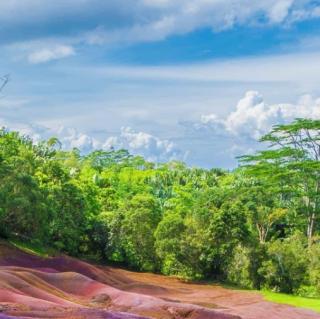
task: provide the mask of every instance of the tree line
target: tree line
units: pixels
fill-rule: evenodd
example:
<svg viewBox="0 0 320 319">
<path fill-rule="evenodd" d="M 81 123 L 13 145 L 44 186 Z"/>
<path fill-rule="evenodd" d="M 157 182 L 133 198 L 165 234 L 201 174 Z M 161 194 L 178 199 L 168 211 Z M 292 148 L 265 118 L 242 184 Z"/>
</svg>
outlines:
<svg viewBox="0 0 320 319">
<path fill-rule="evenodd" d="M 176 161 L 160 164 L 151 163 L 139 156 L 132 156 L 125 150 L 95 151 L 83 156 L 77 148 L 69 151 L 62 150 L 59 141 L 54 138 L 36 144 L 28 137 L 4 129 L 0 130 L 0 235 L 5 238 L 18 236 L 39 244 L 49 246 L 71 255 L 91 258 L 97 261 L 120 263 L 134 270 L 156 272 L 188 279 L 211 279 L 257 289 L 264 288 L 307 296 L 320 296 L 320 223 L 320 120 L 298 119 L 289 124 L 276 126 L 260 140 L 269 146 L 266 150 L 240 157 L 240 166 L 233 170 L 191 168 L 181 162 Z"/>
</svg>

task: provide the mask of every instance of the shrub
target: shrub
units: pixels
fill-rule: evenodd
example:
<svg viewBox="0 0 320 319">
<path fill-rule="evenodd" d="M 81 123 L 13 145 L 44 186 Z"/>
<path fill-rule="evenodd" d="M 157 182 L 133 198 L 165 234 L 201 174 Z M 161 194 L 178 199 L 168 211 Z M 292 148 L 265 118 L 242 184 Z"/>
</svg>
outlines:
<svg viewBox="0 0 320 319">
<path fill-rule="evenodd" d="M 226 274 L 227 275 L 227 279 L 230 283 L 235 284 L 244 288 L 253 288 L 253 282 L 251 276 L 250 270 L 251 266 L 250 252 L 248 248 L 238 245 L 234 251 L 234 255 L 232 260 L 228 266 Z"/>
<path fill-rule="evenodd" d="M 305 241 L 299 234 L 283 240 L 277 240 L 268 244 L 267 248 L 268 260 L 264 261 L 258 272 L 263 276 L 264 280 L 263 286 L 274 291 L 288 293 L 292 293 L 297 292 L 300 286 L 308 283 L 308 278 L 307 274 L 308 266 L 308 255 Z"/>
<path fill-rule="evenodd" d="M 260 289 L 263 278 L 258 271 L 262 264 L 266 259 L 266 250 L 264 245 L 257 245 L 253 243 L 250 247 L 245 247 L 239 244 L 235 249 L 232 261 L 229 263 L 227 270 L 227 280 L 231 283 L 244 288 L 256 289 Z"/>
<path fill-rule="evenodd" d="M 320 296 L 320 244 L 319 243 L 312 245 L 309 249 L 309 262 L 308 269 L 310 284 L 313 288 L 313 294 L 319 296 Z"/>
</svg>

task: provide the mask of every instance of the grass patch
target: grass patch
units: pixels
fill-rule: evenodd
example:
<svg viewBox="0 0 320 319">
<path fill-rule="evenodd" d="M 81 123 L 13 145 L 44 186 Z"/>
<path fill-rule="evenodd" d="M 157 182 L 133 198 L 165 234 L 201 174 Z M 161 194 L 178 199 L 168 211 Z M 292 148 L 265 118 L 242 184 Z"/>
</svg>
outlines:
<svg viewBox="0 0 320 319">
<path fill-rule="evenodd" d="M 302 297 L 294 295 L 282 293 L 278 293 L 266 290 L 250 290 L 236 286 L 227 284 L 220 285 L 227 289 L 247 291 L 250 292 L 258 293 L 262 295 L 266 301 L 274 302 L 275 303 L 284 304 L 297 307 L 312 310 L 320 313 L 320 299 L 314 298 Z"/>
<path fill-rule="evenodd" d="M 286 294 L 267 291 L 258 291 L 264 296 L 265 300 L 277 303 L 290 305 L 303 308 L 309 309 L 320 313 L 320 299 L 310 298 L 303 297 Z"/>
<path fill-rule="evenodd" d="M 16 239 L 9 239 L 8 241 L 14 246 L 23 251 L 29 254 L 35 255 L 41 257 L 47 258 L 48 257 L 57 255 L 57 251 L 52 248 L 49 248 L 44 246 L 39 243 L 34 243 L 20 240 Z"/>
</svg>

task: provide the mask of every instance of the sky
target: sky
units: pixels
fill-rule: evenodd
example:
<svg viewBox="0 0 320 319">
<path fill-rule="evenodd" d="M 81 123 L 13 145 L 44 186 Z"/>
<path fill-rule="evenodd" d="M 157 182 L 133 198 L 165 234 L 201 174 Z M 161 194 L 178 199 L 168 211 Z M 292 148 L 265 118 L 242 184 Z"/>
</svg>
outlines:
<svg viewBox="0 0 320 319">
<path fill-rule="evenodd" d="M 0 95 L 0 125 L 32 137 L 36 142 L 53 136 L 58 137 L 66 150 L 77 146 L 84 154 L 95 149 L 126 148 L 133 154 L 142 155 L 148 160 L 159 162 L 181 159 L 191 166 L 233 168 L 238 165 L 237 156 L 254 152 L 264 146 L 256 141 L 276 124 L 289 122 L 298 117 L 320 118 L 320 0 L 79 0 L 0 0 L 0 76 L 10 74 L 10 80 Z"/>
</svg>

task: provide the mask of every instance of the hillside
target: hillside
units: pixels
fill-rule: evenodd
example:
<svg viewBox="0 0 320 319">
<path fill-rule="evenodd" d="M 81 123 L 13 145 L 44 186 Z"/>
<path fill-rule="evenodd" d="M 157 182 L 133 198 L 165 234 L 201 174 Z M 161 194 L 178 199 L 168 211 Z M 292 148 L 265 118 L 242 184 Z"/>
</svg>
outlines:
<svg viewBox="0 0 320 319">
<path fill-rule="evenodd" d="M 263 301 L 260 295 L 252 293 L 230 290 L 218 286 L 191 284 L 185 283 L 176 279 L 152 274 L 136 273 L 109 267 L 96 266 L 65 256 L 45 258 L 24 252 L 5 242 L 0 242 L 0 319 L 19 318 L 119 318 L 148 318 L 177 319 L 184 318 L 201 319 L 210 318 L 225 319 L 240 318 L 249 319 L 260 318 L 277 319 L 320 318 L 318 314 L 305 310 Z"/>
</svg>

